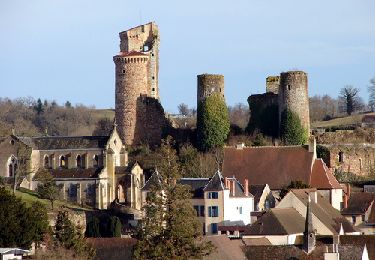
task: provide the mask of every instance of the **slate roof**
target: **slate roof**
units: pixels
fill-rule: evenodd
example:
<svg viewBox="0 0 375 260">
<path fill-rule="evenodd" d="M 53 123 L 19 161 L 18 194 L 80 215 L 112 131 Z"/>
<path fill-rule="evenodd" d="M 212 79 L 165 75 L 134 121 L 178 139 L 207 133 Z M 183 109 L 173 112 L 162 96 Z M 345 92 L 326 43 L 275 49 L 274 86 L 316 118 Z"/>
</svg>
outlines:
<svg viewBox="0 0 375 260">
<path fill-rule="evenodd" d="M 312 202 L 310 203 L 312 214 L 316 216 L 329 230 L 335 234 L 339 234 L 342 223 L 342 225 L 345 233 L 350 232 L 357 232 L 357 231 L 346 218 L 341 215 L 339 211 L 332 207 L 330 203 L 322 196 L 318 192 L 317 197 L 317 203 Z M 307 206 L 309 196 L 309 192 L 313 192 L 317 189 L 294 189 L 290 191 L 306 206 Z"/>
<path fill-rule="evenodd" d="M 193 198 L 204 198 L 204 188 L 208 183 L 210 179 L 208 178 L 182 178 L 177 182 L 183 185 L 188 185 L 193 195 Z"/>
<path fill-rule="evenodd" d="M 241 183 L 247 178 L 251 185 L 264 184 L 268 184 L 271 190 L 278 190 L 289 185 L 293 181 L 301 181 L 319 189 L 323 189 L 340 188 L 335 178 L 321 159 L 314 160 L 314 154 L 308 151 L 307 146 L 285 146 L 273 147 L 247 147 L 240 149 L 233 147 L 228 147 L 224 148 L 223 170 L 223 176 L 229 177 L 235 175 Z"/>
<path fill-rule="evenodd" d="M 126 166 L 115 166 L 115 174 L 126 174 L 131 173 L 131 171 L 136 164 L 138 164 L 137 162 L 133 162 L 131 163 L 130 163 Z"/>
<path fill-rule="evenodd" d="M 249 185 L 249 191 L 254 197 L 254 203 L 255 205 L 260 202 L 259 201 L 261 197 L 266 186 L 266 184 L 256 184 L 252 185 Z"/>
<path fill-rule="evenodd" d="M 50 172 L 54 178 L 59 179 L 69 179 L 74 178 L 72 179 L 79 178 L 98 178 L 102 168 L 94 168 L 82 169 L 78 168 L 66 169 L 63 168 L 59 169 L 48 169 L 48 172 Z"/>
<path fill-rule="evenodd" d="M 271 189 L 280 189 L 290 184 L 291 181 L 299 180 L 309 184 L 310 180 L 311 167 L 313 160 L 313 153 L 309 153 L 305 147 L 299 146 L 289 146 L 287 147 L 246 147 L 241 149 L 237 149 L 233 147 L 228 147 L 224 148 L 223 171 L 223 175 L 229 177 L 235 175 L 240 182 L 244 182 L 245 178 L 248 178 L 250 184 L 268 184 Z"/>
<path fill-rule="evenodd" d="M 302 234 L 304 231 L 305 219 L 300 215 L 298 211 L 293 208 L 273 208 L 260 217 L 256 222 L 252 224 L 247 226 L 244 235 L 250 236 L 261 235 L 281 235 Z"/>
<path fill-rule="evenodd" d="M 224 184 L 223 186 L 223 181 L 224 179 L 222 175 L 218 170 L 213 177 L 212 177 L 204 188 L 204 191 L 220 191 L 225 189 Z"/>
<path fill-rule="evenodd" d="M 48 136 L 46 137 L 17 137 L 20 141 L 27 145 L 35 150 L 43 150 L 76 149 L 91 149 L 89 148 L 102 149 L 106 146 L 109 136 L 61 136 Z"/>
<path fill-rule="evenodd" d="M 360 192 L 352 192 L 348 201 L 348 207 L 342 210 L 342 214 L 345 215 L 361 215 L 366 213 L 366 212 L 372 204 L 375 199 L 375 195 L 374 193 Z"/>
<path fill-rule="evenodd" d="M 150 191 L 153 187 L 158 186 L 160 186 L 162 182 L 162 177 L 157 170 L 156 170 L 146 182 L 144 186 L 142 187 L 142 191 Z"/>
</svg>

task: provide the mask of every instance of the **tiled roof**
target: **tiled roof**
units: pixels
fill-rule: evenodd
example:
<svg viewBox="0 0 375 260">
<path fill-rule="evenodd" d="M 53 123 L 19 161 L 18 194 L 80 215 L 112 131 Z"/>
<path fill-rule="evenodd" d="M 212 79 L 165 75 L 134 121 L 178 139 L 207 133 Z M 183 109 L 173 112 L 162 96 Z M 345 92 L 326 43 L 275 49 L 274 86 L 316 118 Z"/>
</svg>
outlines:
<svg viewBox="0 0 375 260">
<path fill-rule="evenodd" d="M 331 171 L 326 165 L 322 159 L 316 159 L 314 163 L 310 181 L 310 186 L 319 189 L 342 189 L 342 187 L 341 186 L 333 175 Z"/>
<path fill-rule="evenodd" d="M 94 168 L 82 169 L 78 168 L 66 169 L 62 168 L 60 169 L 48 169 L 48 172 L 50 172 L 54 178 L 60 179 L 83 178 L 98 178 L 99 173 L 101 172 L 102 168 Z"/>
<path fill-rule="evenodd" d="M 280 189 L 289 185 L 291 181 L 295 181 L 299 180 L 309 184 L 310 180 L 311 168 L 313 161 L 313 153 L 309 152 L 304 146 L 291 146 L 287 147 L 246 147 L 241 149 L 237 149 L 233 147 L 228 147 L 224 148 L 223 170 L 223 175 L 229 177 L 235 175 L 242 184 L 247 177 L 250 185 L 257 184 L 268 184 L 271 189 Z"/>
<path fill-rule="evenodd" d="M 353 235 L 342 235 L 344 236 L 340 236 L 340 244 L 344 246 L 351 245 L 360 246 L 363 250 L 364 245 L 366 244 L 369 256 L 369 259 L 375 259 L 375 235 L 359 235 L 361 236 Z"/>
<path fill-rule="evenodd" d="M 375 195 L 374 193 L 360 192 L 353 192 L 350 197 L 348 201 L 348 207 L 342 210 L 342 214 L 345 215 L 349 215 L 356 214 L 360 215 L 365 214 L 365 213 L 369 208 L 375 199 Z"/>
<path fill-rule="evenodd" d="M 56 136 L 49 136 L 47 137 L 17 137 L 20 141 L 31 147 L 36 150 L 48 150 L 71 149 L 86 149 L 93 148 L 102 149 L 106 146 L 109 136 L 68 136 L 64 137 Z"/>
<path fill-rule="evenodd" d="M 316 216 L 328 229 L 335 234 L 338 234 L 342 225 L 345 233 L 350 232 L 358 232 L 350 223 L 346 218 L 341 215 L 339 211 L 332 207 L 330 203 L 318 192 L 317 197 L 317 203 L 311 202 L 310 204 L 311 206 L 312 214 Z M 310 191 L 311 192 L 317 192 L 316 189 L 294 189 L 290 191 L 306 206 L 307 206 Z"/>
<path fill-rule="evenodd" d="M 210 179 L 208 178 L 182 178 L 177 182 L 183 185 L 188 185 L 193 195 L 193 198 L 204 198 L 204 192 L 203 190 L 205 186 L 206 186 Z"/>
<path fill-rule="evenodd" d="M 254 223 L 246 227 L 246 231 L 244 233 L 245 236 L 270 235 L 283 235 L 300 234 L 304 232 L 304 227 L 305 221 L 303 217 L 293 208 L 275 208 L 270 210 L 263 215 Z"/>
<path fill-rule="evenodd" d="M 205 241 L 210 241 L 216 248 L 216 250 L 209 255 L 202 258 L 205 260 L 230 260 L 234 259 L 243 260 L 247 259 L 244 254 L 243 249 L 242 251 L 243 244 L 241 240 L 239 239 L 230 239 L 225 235 L 216 235 L 212 236 L 206 236 L 202 239 Z"/>
</svg>

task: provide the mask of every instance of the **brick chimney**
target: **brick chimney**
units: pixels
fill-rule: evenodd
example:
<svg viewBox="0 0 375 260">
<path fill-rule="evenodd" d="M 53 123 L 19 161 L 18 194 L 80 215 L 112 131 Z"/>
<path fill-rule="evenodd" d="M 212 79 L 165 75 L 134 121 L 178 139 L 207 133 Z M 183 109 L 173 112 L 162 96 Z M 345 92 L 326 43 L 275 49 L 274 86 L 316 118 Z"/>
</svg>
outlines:
<svg viewBox="0 0 375 260">
<path fill-rule="evenodd" d="M 343 207 L 344 209 L 348 207 L 348 195 L 346 194 L 344 194 L 343 198 L 344 200 L 344 202 L 343 205 L 344 203 Z"/>
<path fill-rule="evenodd" d="M 248 196 L 248 192 L 249 194 L 248 189 L 248 180 L 247 177 L 244 181 L 244 188 L 245 196 Z"/>
<path fill-rule="evenodd" d="M 225 189 L 229 189 L 228 181 L 227 177 L 224 177 L 224 181 Z"/>
<path fill-rule="evenodd" d="M 308 193 L 309 199 L 310 197 L 311 202 L 317 203 L 317 191 L 315 190 L 316 191 L 312 191 Z"/>
<path fill-rule="evenodd" d="M 232 196 L 235 196 L 235 188 L 236 182 L 234 178 L 232 181 Z"/>
<path fill-rule="evenodd" d="M 347 192 L 348 200 L 350 198 L 351 194 L 351 188 L 350 183 L 346 183 L 347 188 Z"/>
</svg>

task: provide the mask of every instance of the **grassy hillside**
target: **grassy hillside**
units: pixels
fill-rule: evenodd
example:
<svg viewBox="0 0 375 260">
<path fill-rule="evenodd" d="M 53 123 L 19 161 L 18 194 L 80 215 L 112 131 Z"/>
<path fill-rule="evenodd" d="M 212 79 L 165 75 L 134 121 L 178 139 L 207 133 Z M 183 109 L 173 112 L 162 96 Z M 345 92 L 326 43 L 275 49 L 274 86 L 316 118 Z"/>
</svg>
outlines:
<svg viewBox="0 0 375 260">
<path fill-rule="evenodd" d="M 357 114 L 345 117 L 335 118 L 331 120 L 325 121 L 320 121 L 312 122 L 312 128 L 319 128 L 332 127 L 343 126 L 356 125 L 360 125 L 364 116 L 370 114 L 375 114 L 375 113 L 369 113 L 365 114 Z"/>
</svg>

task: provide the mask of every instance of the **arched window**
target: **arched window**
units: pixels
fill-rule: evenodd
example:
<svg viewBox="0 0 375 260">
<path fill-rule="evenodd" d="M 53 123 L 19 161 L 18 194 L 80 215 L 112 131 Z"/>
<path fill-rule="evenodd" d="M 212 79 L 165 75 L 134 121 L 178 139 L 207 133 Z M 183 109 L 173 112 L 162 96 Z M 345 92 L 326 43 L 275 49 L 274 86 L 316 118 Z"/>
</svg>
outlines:
<svg viewBox="0 0 375 260">
<path fill-rule="evenodd" d="M 17 158 L 16 157 L 12 155 L 8 160 L 8 176 L 11 177 L 15 176 L 17 170 L 18 164 Z"/>
<path fill-rule="evenodd" d="M 46 156 L 45 154 L 44 159 L 44 167 L 45 169 L 49 169 L 50 167 L 50 160 L 47 154 Z"/>
<path fill-rule="evenodd" d="M 62 168 L 66 168 L 67 166 L 66 158 L 63 154 L 61 157 L 60 155 L 59 166 Z"/>
<path fill-rule="evenodd" d="M 98 167 L 99 165 L 99 159 L 98 155 L 94 155 L 93 158 L 93 165 L 94 167 Z"/>
<path fill-rule="evenodd" d="M 77 155 L 76 160 L 76 167 L 78 168 L 82 168 L 82 160 L 81 155 Z"/>
</svg>

